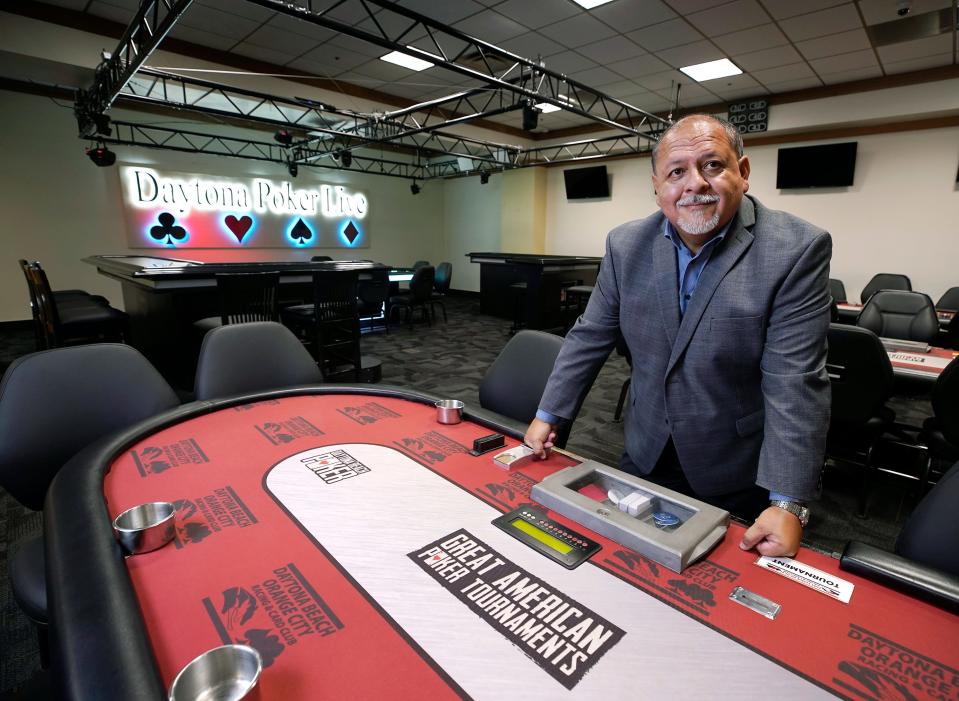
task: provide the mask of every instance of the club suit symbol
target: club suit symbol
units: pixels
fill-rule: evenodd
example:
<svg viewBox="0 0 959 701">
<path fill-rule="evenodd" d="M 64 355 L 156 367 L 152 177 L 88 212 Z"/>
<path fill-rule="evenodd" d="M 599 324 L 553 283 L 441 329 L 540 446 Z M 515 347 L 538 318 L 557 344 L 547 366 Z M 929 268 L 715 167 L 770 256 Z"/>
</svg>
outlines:
<svg viewBox="0 0 959 701">
<path fill-rule="evenodd" d="M 150 228 L 150 236 L 157 241 L 169 244 L 173 244 L 184 241 L 187 237 L 187 232 L 185 228 L 181 226 L 175 226 L 175 218 L 171 213 L 163 212 L 158 216 L 159 224 Z"/>
<path fill-rule="evenodd" d="M 296 240 L 299 245 L 303 245 L 307 241 L 313 238 L 313 233 L 309 226 L 302 219 L 298 219 L 297 223 L 293 227 L 290 233 L 291 237 Z"/>
</svg>

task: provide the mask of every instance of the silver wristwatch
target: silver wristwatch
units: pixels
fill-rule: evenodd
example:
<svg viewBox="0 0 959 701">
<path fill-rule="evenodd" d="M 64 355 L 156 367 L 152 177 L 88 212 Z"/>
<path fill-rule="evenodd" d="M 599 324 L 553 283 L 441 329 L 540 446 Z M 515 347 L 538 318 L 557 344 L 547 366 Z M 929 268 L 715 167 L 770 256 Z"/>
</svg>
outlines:
<svg viewBox="0 0 959 701">
<path fill-rule="evenodd" d="M 802 527 L 805 528 L 808 522 L 810 514 L 810 509 L 805 505 L 794 501 L 778 500 L 771 500 L 770 505 L 780 508 L 796 516 L 799 520 Z"/>
</svg>

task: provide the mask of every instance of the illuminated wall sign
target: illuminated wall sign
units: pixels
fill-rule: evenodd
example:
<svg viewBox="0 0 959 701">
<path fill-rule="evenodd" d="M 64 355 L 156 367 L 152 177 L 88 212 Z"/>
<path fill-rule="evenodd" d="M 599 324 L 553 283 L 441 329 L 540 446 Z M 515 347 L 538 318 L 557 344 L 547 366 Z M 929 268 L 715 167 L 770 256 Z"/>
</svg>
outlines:
<svg viewBox="0 0 959 701">
<path fill-rule="evenodd" d="M 123 166 L 118 169 L 129 224 L 128 241 L 131 247 L 164 248 L 272 248 L 281 247 L 364 248 L 370 245 L 368 225 L 369 201 L 363 193 L 352 191 L 341 185 L 298 183 L 258 178 L 244 180 L 208 175 L 162 172 L 142 166 Z"/>
</svg>

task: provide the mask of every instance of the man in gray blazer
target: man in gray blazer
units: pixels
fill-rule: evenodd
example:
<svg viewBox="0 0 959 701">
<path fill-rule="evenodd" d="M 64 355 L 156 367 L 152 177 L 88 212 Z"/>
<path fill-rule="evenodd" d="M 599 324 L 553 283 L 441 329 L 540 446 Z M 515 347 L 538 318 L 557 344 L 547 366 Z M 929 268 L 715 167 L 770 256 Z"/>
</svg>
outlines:
<svg viewBox="0 0 959 701">
<path fill-rule="evenodd" d="M 610 232 L 599 276 L 586 310 L 568 334 L 525 440 L 543 458 L 564 418 L 572 416 L 621 333 L 632 355 L 631 405 L 626 408 L 624 469 L 755 520 L 740 544 L 766 555 L 794 555 L 809 513 L 805 503 L 816 498 L 829 418 L 830 394 L 825 364 L 829 309 L 828 281 L 831 240 L 828 233 L 788 214 L 771 210 L 746 195 L 750 166 L 735 127 L 707 115 L 692 115 L 677 122 L 662 136 L 653 154 L 653 184 L 660 213 L 622 225 Z"/>
</svg>

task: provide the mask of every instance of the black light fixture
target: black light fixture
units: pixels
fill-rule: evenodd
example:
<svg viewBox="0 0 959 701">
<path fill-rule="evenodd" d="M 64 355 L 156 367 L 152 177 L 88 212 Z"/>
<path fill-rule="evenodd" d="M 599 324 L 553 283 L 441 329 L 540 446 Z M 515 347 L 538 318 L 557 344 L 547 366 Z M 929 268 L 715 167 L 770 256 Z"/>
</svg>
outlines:
<svg viewBox="0 0 959 701">
<path fill-rule="evenodd" d="M 418 195 L 421 190 L 420 186 L 417 184 L 415 180 L 414 181 L 410 186 L 410 190 L 413 196 L 414 195 Z"/>
<path fill-rule="evenodd" d="M 349 150 L 345 150 L 341 152 L 340 161 L 343 167 L 350 167 L 352 163 L 352 155 Z"/>
<path fill-rule="evenodd" d="M 483 185 L 487 184 L 489 181 L 490 174 L 487 172 L 482 172 L 480 176 L 480 183 Z"/>
<path fill-rule="evenodd" d="M 108 149 L 104 143 L 100 142 L 95 147 L 86 149 L 86 154 L 94 164 L 100 167 L 105 167 L 114 166 L 116 159 L 116 154 Z"/>
<path fill-rule="evenodd" d="M 294 161 L 289 161 L 288 164 L 288 170 L 291 177 L 296 178 L 298 174 L 298 164 Z"/>
<path fill-rule="evenodd" d="M 93 121 L 96 129 L 96 133 L 108 136 L 112 135 L 111 118 L 106 115 L 101 113 L 93 116 Z"/>
<path fill-rule="evenodd" d="M 278 130 L 274 135 L 274 140 L 282 145 L 287 146 L 291 144 L 293 140 L 293 136 L 291 132 L 287 130 Z"/>
<path fill-rule="evenodd" d="M 522 116 L 523 114 L 522 128 L 527 131 L 531 131 L 537 128 L 539 112 L 532 103 L 528 103 L 523 107 Z"/>
</svg>

